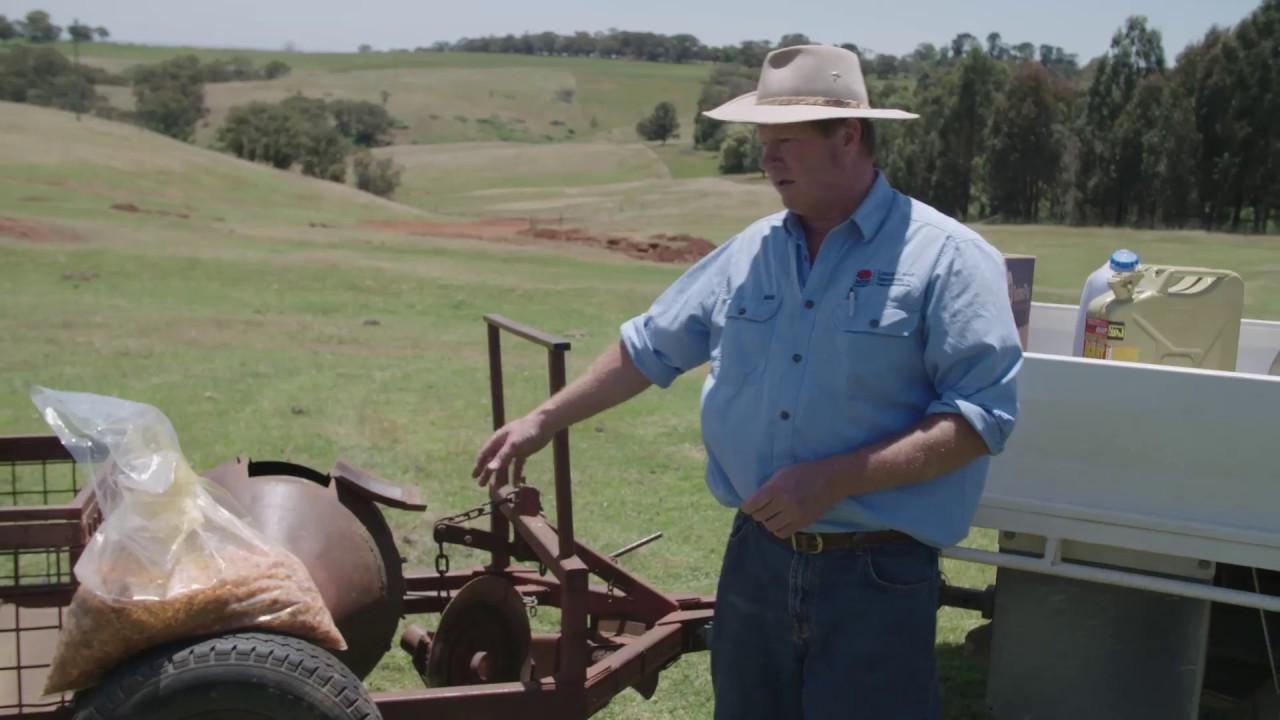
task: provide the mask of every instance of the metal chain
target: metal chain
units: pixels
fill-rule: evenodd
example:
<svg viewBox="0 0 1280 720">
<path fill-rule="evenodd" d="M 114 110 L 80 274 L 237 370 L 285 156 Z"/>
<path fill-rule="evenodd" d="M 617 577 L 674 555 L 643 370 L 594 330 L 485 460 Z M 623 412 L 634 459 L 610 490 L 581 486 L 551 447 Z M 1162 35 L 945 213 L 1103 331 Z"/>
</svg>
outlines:
<svg viewBox="0 0 1280 720">
<path fill-rule="evenodd" d="M 490 514 L 500 505 L 513 502 L 518 491 L 500 501 L 489 501 L 466 511 L 439 519 L 436 523 L 461 524 Z M 444 577 L 448 574 L 450 566 L 450 559 L 444 549 L 443 542 L 438 542 L 438 550 L 435 562 L 436 570 L 442 581 L 438 596 L 447 599 L 451 599 L 451 593 L 445 586 L 443 582 Z"/>
<path fill-rule="evenodd" d="M 435 561 L 437 572 L 442 581 L 438 592 L 438 597 L 449 600 L 451 596 L 443 581 L 444 577 L 449 573 L 450 561 L 449 556 L 445 553 L 443 543 L 438 543 L 438 552 Z"/>
<path fill-rule="evenodd" d="M 446 517 L 436 521 L 439 523 L 448 523 L 453 524 L 465 522 L 476 519 L 490 514 L 500 505 L 510 503 L 514 501 L 515 495 L 513 494 L 500 501 L 489 501 L 476 507 L 455 515 Z"/>
</svg>

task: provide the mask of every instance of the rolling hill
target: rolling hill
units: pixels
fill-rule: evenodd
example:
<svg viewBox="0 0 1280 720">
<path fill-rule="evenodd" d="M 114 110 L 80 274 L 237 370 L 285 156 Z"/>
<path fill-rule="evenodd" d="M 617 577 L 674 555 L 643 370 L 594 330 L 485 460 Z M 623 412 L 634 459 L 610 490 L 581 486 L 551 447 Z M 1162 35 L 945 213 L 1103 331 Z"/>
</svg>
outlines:
<svg viewBox="0 0 1280 720">
<path fill-rule="evenodd" d="M 340 184 L 287 173 L 173 139 L 127 124 L 68 113 L 25 104 L 0 103 L 0 211 L 102 222 L 110 217 L 100 211 L 116 203 L 175 214 L 164 216 L 172 222 L 181 212 L 187 221 L 199 223 L 216 219 L 261 222 L 421 215 L 414 210 Z M 271 203 L 260 202 L 263 197 L 273 198 Z"/>
<path fill-rule="evenodd" d="M 635 123 L 665 99 L 675 103 L 685 130 L 691 129 L 701 84 L 711 70 L 708 65 L 677 65 L 587 58 L 569 58 L 467 53 L 407 52 L 332 54 L 245 51 L 97 44 L 82 47 L 81 61 L 118 72 L 134 64 L 156 62 L 188 52 L 204 61 L 242 56 L 259 65 L 281 59 L 294 69 L 288 76 L 270 81 L 219 83 L 206 86 L 206 102 L 211 111 L 199 138 L 206 143 L 232 105 L 255 100 L 275 100 L 299 93 L 309 96 L 381 101 L 385 90 L 387 110 L 407 126 L 398 136 L 398 142 L 411 144 L 485 140 L 511 140 L 540 142 L 607 139 L 635 143 Z M 128 87 L 102 88 L 116 105 L 132 107 Z"/>
</svg>

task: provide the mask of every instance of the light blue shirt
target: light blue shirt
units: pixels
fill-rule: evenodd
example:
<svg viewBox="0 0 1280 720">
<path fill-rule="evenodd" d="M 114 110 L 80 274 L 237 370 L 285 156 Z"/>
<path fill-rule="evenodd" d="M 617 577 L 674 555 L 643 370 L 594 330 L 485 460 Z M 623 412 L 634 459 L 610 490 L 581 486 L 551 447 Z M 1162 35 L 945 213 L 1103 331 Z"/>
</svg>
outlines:
<svg viewBox="0 0 1280 720">
<path fill-rule="evenodd" d="M 872 190 L 853 216 L 828 234 L 811 269 L 801 224 L 788 210 L 760 219 L 695 264 L 658 297 L 648 311 L 622 324 L 621 336 L 637 367 L 658 387 L 665 388 L 685 372 L 711 362 L 701 396 L 702 437 L 708 456 L 706 480 L 712 495 L 725 506 L 738 507 L 782 467 L 846 453 L 908 430 L 930 413 L 960 413 L 978 430 L 993 455 L 1002 452 L 1017 419 L 1016 376 L 1022 362 L 1022 350 L 1010 304 L 1004 259 L 994 247 L 966 226 L 893 189 L 878 170 Z M 954 472 L 928 481 L 842 499 L 807 532 L 898 529 L 938 548 L 956 544 L 967 535 L 991 459 L 987 455 Z"/>
</svg>

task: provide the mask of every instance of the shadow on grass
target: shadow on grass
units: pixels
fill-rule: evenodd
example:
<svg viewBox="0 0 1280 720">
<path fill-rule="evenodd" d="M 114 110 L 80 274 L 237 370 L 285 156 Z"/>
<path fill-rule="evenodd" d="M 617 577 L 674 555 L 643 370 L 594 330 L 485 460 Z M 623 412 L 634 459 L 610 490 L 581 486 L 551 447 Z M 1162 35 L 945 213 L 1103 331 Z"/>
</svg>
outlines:
<svg viewBox="0 0 1280 720">
<path fill-rule="evenodd" d="M 980 664 L 967 655 L 963 644 L 939 643 L 935 648 L 935 657 L 937 661 L 943 707 L 942 720 L 995 720 L 987 711 L 985 699 L 986 673 Z"/>
</svg>

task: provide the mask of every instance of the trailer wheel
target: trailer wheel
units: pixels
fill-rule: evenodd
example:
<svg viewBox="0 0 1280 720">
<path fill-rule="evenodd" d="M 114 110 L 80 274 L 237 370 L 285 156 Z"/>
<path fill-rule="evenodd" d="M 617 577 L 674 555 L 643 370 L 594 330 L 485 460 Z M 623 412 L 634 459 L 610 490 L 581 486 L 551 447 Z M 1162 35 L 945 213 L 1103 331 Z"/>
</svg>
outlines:
<svg viewBox="0 0 1280 720">
<path fill-rule="evenodd" d="M 73 720 L 354 720 L 381 720 L 381 715 L 360 680 L 324 649 L 292 637 L 263 633 L 238 633 L 165 646 L 141 655 L 107 675 L 99 685 L 87 691 L 78 699 Z"/>
</svg>

